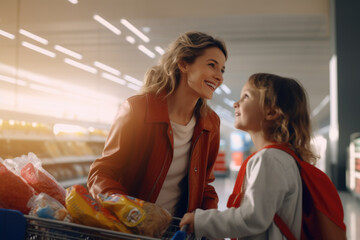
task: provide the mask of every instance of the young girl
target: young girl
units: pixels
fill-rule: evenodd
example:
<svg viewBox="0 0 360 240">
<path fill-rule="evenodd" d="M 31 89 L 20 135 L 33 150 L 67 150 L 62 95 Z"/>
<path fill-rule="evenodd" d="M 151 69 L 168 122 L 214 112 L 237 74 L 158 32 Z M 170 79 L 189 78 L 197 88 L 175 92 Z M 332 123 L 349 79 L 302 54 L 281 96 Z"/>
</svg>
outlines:
<svg viewBox="0 0 360 240">
<path fill-rule="evenodd" d="M 299 171 L 295 159 L 287 153 L 279 149 L 263 147 L 275 144 L 290 148 L 304 161 L 315 163 L 316 157 L 310 149 L 311 128 L 305 90 L 297 81 L 271 74 L 261 73 L 252 75 L 242 89 L 240 100 L 234 104 L 235 114 L 235 127 L 249 133 L 257 151 L 246 160 L 247 164 L 242 164 L 233 192 L 228 201 L 228 209 L 224 211 L 212 210 L 202 210 L 198 209 L 194 212 L 185 214 L 179 226 L 189 224 L 189 232 L 195 232 L 196 237 L 221 238 L 260 239 L 286 239 L 274 222 L 275 213 L 286 223 L 296 239 L 300 238 L 301 231 L 302 203 L 302 184 Z"/>
</svg>

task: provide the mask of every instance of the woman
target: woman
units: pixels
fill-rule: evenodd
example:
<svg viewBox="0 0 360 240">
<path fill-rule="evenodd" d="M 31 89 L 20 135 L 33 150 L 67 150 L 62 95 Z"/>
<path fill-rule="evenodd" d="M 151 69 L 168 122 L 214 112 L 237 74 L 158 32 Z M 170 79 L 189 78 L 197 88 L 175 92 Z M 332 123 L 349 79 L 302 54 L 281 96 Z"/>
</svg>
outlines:
<svg viewBox="0 0 360 240">
<path fill-rule="evenodd" d="M 95 199 L 98 193 L 104 194 L 121 193 L 155 203 L 165 208 L 172 214 L 180 217 L 187 211 L 191 212 L 197 208 L 208 209 L 217 207 L 218 198 L 213 186 L 208 184 L 214 181 L 213 166 L 219 149 L 219 117 L 212 111 L 205 101 L 211 99 L 216 88 L 222 84 L 227 52 L 225 44 L 221 41 L 201 32 L 187 32 L 174 41 L 157 66 L 152 67 L 146 74 L 144 86 L 139 94 L 128 99 L 121 105 L 118 115 L 110 130 L 102 156 L 92 164 L 88 179 L 88 189 Z"/>
</svg>

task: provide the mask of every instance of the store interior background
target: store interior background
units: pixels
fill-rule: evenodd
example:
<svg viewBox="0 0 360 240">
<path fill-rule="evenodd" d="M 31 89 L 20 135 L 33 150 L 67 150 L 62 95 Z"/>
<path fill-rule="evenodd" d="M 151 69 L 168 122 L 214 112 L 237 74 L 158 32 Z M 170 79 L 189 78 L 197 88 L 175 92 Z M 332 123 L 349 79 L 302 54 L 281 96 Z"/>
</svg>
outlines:
<svg viewBox="0 0 360 240">
<path fill-rule="evenodd" d="M 189 1 L 144 0 L 0 0 L 0 155 L 1 159 L 14 158 L 33 151 L 41 160 L 44 168 L 66 187 L 85 183 L 90 164 L 101 154 L 107 132 L 121 102 L 139 90 L 146 70 L 156 64 L 169 43 L 186 31 L 197 30 L 209 33 L 225 40 L 229 53 L 223 86 L 218 89 L 209 103 L 221 118 L 221 142 L 219 160 L 215 168 L 219 181 L 227 185 L 224 195 L 228 194 L 240 163 L 253 149 L 248 135 L 234 128 L 233 102 L 238 100 L 242 86 L 251 74 L 258 72 L 269 72 L 298 79 L 308 92 L 314 136 L 314 145 L 321 158 L 317 166 L 330 176 L 351 207 L 345 210 L 350 236 L 359 236 L 360 222 L 359 216 L 360 168 L 356 169 L 354 160 L 360 155 L 356 151 L 358 135 L 346 135 L 348 148 L 338 148 L 344 158 L 338 161 L 329 159 L 332 128 L 332 105 L 331 80 L 336 78 L 336 55 L 334 40 L 333 0 L 272 0 L 270 5 L 267 0 L 228 0 L 224 1 L 206 0 Z M 128 27 L 129 23 L 137 29 L 132 31 Z"/>
</svg>

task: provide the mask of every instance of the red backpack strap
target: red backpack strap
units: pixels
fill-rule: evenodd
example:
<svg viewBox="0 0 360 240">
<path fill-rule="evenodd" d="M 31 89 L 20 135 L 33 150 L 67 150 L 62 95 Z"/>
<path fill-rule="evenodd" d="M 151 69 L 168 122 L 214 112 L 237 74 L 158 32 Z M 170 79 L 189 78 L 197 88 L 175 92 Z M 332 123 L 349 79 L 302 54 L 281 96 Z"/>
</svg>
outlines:
<svg viewBox="0 0 360 240">
<path fill-rule="evenodd" d="M 290 230 L 283 220 L 280 218 L 278 214 L 275 214 L 274 221 L 275 223 L 278 227 L 283 235 L 289 240 L 296 240 L 296 239 L 293 234 L 292 234 Z"/>
<path fill-rule="evenodd" d="M 242 191 L 241 191 L 243 183 L 246 173 L 246 167 L 249 160 L 256 152 L 254 152 L 248 157 L 246 159 L 241 165 L 235 184 L 233 189 L 233 193 L 230 195 L 228 200 L 227 205 L 228 208 L 235 207 L 239 207 L 242 197 Z"/>
<path fill-rule="evenodd" d="M 275 214 L 274 219 L 275 224 L 276 224 L 283 235 L 289 240 L 296 240 L 296 239 L 292 233 L 289 228 L 286 224 L 280 217 L 278 214 Z M 293 150 L 291 150 L 288 146 L 284 145 L 279 145 L 273 144 L 275 145 L 269 145 L 264 148 L 276 148 L 284 151 L 291 155 L 296 161 L 300 171 L 300 166 L 298 165 L 298 161 L 300 160 Z"/>
</svg>

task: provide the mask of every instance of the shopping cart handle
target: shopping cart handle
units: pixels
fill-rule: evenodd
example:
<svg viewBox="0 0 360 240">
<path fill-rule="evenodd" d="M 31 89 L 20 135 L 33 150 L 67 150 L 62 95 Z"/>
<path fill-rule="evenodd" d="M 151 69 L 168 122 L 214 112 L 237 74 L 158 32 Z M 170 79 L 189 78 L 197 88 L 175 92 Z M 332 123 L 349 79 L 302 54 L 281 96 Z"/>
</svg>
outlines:
<svg viewBox="0 0 360 240">
<path fill-rule="evenodd" d="M 189 225 L 187 224 L 182 227 L 181 228 L 179 231 L 177 231 L 171 239 L 172 240 L 185 240 L 187 236 L 187 231 L 189 227 Z"/>
</svg>

